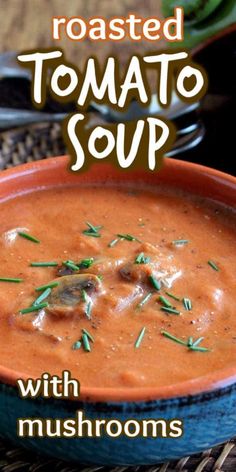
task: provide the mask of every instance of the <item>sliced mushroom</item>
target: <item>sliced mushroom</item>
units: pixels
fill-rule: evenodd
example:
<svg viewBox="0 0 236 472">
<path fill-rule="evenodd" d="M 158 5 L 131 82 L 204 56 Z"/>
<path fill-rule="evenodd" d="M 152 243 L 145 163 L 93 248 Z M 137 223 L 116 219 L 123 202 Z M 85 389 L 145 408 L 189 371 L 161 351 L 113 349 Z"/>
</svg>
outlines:
<svg viewBox="0 0 236 472">
<path fill-rule="evenodd" d="M 148 276 L 150 276 L 152 272 L 152 268 L 150 264 L 136 264 L 132 262 L 128 262 L 120 268 L 120 274 L 122 278 L 128 281 L 133 282 L 143 283 L 147 282 Z"/>
<path fill-rule="evenodd" d="M 69 316 L 73 314 L 77 315 L 78 314 L 84 313 L 84 305 L 86 302 L 84 298 L 85 295 L 92 302 L 101 289 L 101 280 L 96 275 L 85 273 L 87 274 L 79 274 L 63 276 L 58 279 L 59 285 L 53 289 L 48 299 L 48 304 L 47 311 L 56 316 L 60 317 Z"/>
</svg>

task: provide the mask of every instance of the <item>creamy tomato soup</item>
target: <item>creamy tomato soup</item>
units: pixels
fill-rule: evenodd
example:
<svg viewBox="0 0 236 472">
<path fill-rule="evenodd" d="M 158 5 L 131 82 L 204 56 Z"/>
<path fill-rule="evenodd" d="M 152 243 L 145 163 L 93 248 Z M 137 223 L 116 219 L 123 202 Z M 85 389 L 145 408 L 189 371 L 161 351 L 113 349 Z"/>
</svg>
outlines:
<svg viewBox="0 0 236 472">
<path fill-rule="evenodd" d="M 85 386 L 112 387 L 162 386 L 198 377 L 215 370 L 234 365 L 236 361 L 235 275 L 236 271 L 235 247 L 236 237 L 235 215 L 232 210 L 206 200 L 165 189 L 100 187 L 70 187 L 42 190 L 13 198 L 0 204 L 1 219 L 0 226 L 0 350 L 1 364 L 35 377 L 46 371 L 52 374 L 60 374 L 66 368 Z"/>
</svg>

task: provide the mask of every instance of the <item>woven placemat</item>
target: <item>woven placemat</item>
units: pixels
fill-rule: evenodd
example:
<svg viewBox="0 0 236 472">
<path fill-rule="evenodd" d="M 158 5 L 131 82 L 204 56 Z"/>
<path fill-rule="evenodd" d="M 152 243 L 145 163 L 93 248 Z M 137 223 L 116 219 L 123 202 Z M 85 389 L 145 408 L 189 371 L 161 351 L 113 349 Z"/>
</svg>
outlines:
<svg viewBox="0 0 236 472">
<path fill-rule="evenodd" d="M 37 160 L 51 156 L 58 156 L 66 153 L 66 149 L 62 137 L 60 124 L 56 123 L 54 124 L 42 123 L 40 124 L 32 125 L 29 127 L 24 127 L 6 131 L 0 133 L 0 169 L 8 168 L 14 166 L 27 162 Z"/>
<path fill-rule="evenodd" d="M 59 472 L 94 472 L 98 470 L 102 472 L 175 472 L 236 472 L 236 439 L 225 444 L 206 451 L 201 454 L 189 457 L 182 458 L 181 460 L 150 467 L 118 467 L 114 468 L 102 467 L 86 467 L 46 458 L 24 449 L 16 447 L 7 441 L 0 439 L 0 472 L 11 472 L 15 471 L 26 472 L 42 472 L 48 470 Z M 67 153 L 61 134 L 61 126 L 58 124 L 43 123 L 4 132 L 0 132 L 0 169 L 8 168 L 19 164 L 52 156 L 56 156 Z"/>
</svg>

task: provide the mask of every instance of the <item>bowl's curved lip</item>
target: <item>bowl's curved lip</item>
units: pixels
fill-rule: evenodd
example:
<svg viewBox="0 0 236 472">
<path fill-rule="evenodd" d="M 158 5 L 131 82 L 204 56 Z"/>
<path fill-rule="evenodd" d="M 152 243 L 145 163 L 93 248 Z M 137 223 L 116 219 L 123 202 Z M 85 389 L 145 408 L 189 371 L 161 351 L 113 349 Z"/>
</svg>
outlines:
<svg viewBox="0 0 236 472">
<path fill-rule="evenodd" d="M 234 367 L 230 367 L 218 370 L 198 378 L 170 385 L 159 387 L 118 388 L 86 387 L 81 386 L 80 399 L 78 400 L 94 402 L 145 402 L 154 400 L 174 398 L 200 394 L 220 389 L 236 383 L 236 362 Z M 236 192 L 236 178 L 230 175 L 214 169 L 184 161 L 165 158 L 165 170 L 171 173 L 178 169 L 179 171 L 186 170 L 198 179 L 200 175 L 210 177 L 216 186 L 224 184 L 229 185 L 231 191 Z M 34 173 L 40 170 L 55 171 L 57 168 L 63 171 L 68 163 L 68 156 L 60 156 L 21 165 L 1 172 L 0 182 L 6 182 L 17 177 Z M 0 382 L 15 386 L 18 378 L 25 379 L 29 378 L 25 373 L 19 372 L 0 365 Z M 73 398 L 68 399 L 73 401 Z"/>
</svg>

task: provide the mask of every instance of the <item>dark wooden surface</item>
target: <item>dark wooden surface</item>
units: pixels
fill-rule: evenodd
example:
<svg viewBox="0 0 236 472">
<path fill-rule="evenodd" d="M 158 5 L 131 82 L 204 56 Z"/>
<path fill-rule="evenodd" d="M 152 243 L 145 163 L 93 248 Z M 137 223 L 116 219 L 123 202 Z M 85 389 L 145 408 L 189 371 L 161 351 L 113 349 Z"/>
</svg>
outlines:
<svg viewBox="0 0 236 472">
<path fill-rule="evenodd" d="M 65 38 L 61 41 L 53 41 L 51 33 L 51 20 L 53 16 L 81 16 L 87 18 L 94 16 L 103 16 L 108 18 L 114 16 L 126 16 L 130 12 L 146 17 L 151 16 L 160 16 L 160 8 L 161 0 L 0 0 L 0 52 L 11 50 L 21 50 L 42 47 L 40 48 L 53 46 L 63 47 L 66 51 L 68 57 L 79 65 L 91 54 L 95 54 L 101 59 L 111 53 L 116 54 L 124 61 L 133 51 L 140 53 L 151 48 L 161 47 L 161 43 L 150 44 L 149 40 L 137 43 L 126 40 L 116 43 L 110 41 L 106 42 L 95 43 L 87 39 L 80 42 L 75 42 Z"/>
</svg>

